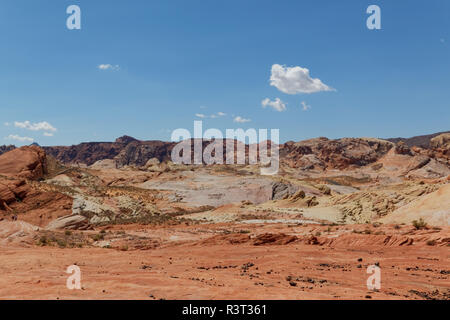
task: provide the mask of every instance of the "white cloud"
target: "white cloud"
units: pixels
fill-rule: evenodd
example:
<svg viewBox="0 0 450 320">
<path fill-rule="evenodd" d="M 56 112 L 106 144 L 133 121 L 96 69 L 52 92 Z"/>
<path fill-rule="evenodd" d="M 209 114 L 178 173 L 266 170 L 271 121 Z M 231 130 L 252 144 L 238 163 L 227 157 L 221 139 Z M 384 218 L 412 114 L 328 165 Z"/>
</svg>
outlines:
<svg viewBox="0 0 450 320">
<path fill-rule="evenodd" d="M 306 104 L 303 100 L 301 103 L 303 112 L 304 111 L 308 111 L 307 110 L 311 109 L 311 106 Z"/>
<path fill-rule="evenodd" d="M 12 135 L 12 134 L 7 137 L 5 137 L 5 139 L 10 140 L 14 140 L 22 142 L 33 142 L 34 140 L 33 138 L 27 137 L 23 137 L 16 135 Z"/>
<path fill-rule="evenodd" d="M 239 116 L 238 116 L 236 117 L 235 117 L 233 121 L 237 123 L 244 123 L 252 121 L 250 119 L 246 119 Z"/>
<path fill-rule="evenodd" d="M 13 126 L 20 128 L 29 130 L 34 131 L 44 130 L 47 131 L 55 132 L 58 130 L 55 128 L 49 123 L 45 121 L 37 123 L 32 123 L 29 121 L 19 122 L 15 121 Z"/>
<path fill-rule="evenodd" d="M 270 107 L 279 112 L 285 111 L 286 109 L 286 104 L 278 98 L 277 98 L 273 101 L 271 101 L 268 97 L 261 102 L 263 108 Z"/>
<path fill-rule="evenodd" d="M 9 122 L 5 122 L 4 125 L 6 126 L 10 126 L 10 123 Z"/>
<path fill-rule="evenodd" d="M 120 70 L 120 66 L 118 65 L 104 64 L 100 64 L 99 66 L 98 64 L 98 69 L 103 70 L 111 70 L 116 71 Z"/>
<path fill-rule="evenodd" d="M 47 137 L 52 137 L 55 135 L 52 133 L 46 132 L 45 131 L 43 135 Z"/>
<path fill-rule="evenodd" d="M 219 113 L 208 115 L 206 115 L 201 113 L 197 113 L 194 115 L 200 118 L 209 118 L 214 119 L 216 118 L 225 116 L 226 114 L 222 112 L 217 112 Z"/>
<path fill-rule="evenodd" d="M 324 84 L 320 79 L 316 78 L 311 78 L 308 69 L 297 66 L 293 67 L 287 67 L 277 64 L 273 64 L 271 71 L 270 84 L 275 87 L 282 92 L 288 94 L 309 93 L 313 93 L 323 91 L 334 91 L 336 90 Z"/>
</svg>

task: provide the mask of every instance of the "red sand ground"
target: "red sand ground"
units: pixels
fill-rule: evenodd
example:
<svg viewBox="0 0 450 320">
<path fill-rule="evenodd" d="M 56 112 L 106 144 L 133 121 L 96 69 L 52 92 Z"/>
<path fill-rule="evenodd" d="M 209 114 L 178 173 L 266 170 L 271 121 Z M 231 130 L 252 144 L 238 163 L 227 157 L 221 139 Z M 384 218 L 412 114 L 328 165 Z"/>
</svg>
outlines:
<svg viewBox="0 0 450 320">
<path fill-rule="evenodd" d="M 269 225 L 262 228 L 250 226 L 250 234 L 241 233 L 213 236 L 207 234 L 199 239 L 179 242 L 165 242 L 161 247 L 154 249 L 121 251 L 116 249 L 96 248 L 64 249 L 49 247 L 0 246 L 0 299 L 7 299 L 427 299 L 450 299 L 449 262 L 448 229 L 431 232 L 411 231 L 411 227 L 403 227 L 402 236 L 415 238 L 413 245 L 399 245 L 398 240 L 384 246 L 380 240 L 390 236 L 347 233 L 331 244 L 317 245 L 307 244 L 304 237 L 284 245 L 274 245 L 266 242 L 256 246 L 254 238 L 259 234 L 272 232 L 275 240 L 286 239 L 279 232 L 309 232 L 316 227 L 324 232 L 326 227 L 302 226 L 294 229 L 277 225 Z M 369 276 L 366 272 L 367 266 L 378 262 L 381 268 L 381 289 L 377 292 L 367 290 L 366 281 Z M 82 272 L 82 290 L 68 290 L 65 283 L 69 275 L 65 273 L 67 266 L 77 264 Z M 164 229 L 166 239 L 177 232 L 194 230 L 192 226 L 175 226 Z M 217 225 L 195 226 L 197 231 L 204 228 L 204 234 L 218 229 Z M 440 244 L 432 246 L 424 244 L 431 236 L 440 240 Z M 383 226 L 385 233 L 394 232 L 394 228 Z M 158 229 L 149 227 L 147 231 L 156 234 Z M 125 231 L 130 232 L 137 226 L 127 226 Z M 363 231 L 366 226 L 355 226 Z M 326 237 L 317 237 L 322 243 Z M 341 227 L 347 229 L 353 226 Z"/>
</svg>

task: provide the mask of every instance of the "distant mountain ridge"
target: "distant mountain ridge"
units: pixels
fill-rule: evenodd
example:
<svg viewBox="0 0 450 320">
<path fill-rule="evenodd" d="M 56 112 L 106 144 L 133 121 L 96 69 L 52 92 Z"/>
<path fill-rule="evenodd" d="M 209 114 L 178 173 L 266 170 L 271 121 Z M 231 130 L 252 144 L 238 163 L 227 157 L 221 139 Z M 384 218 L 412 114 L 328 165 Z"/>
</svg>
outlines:
<svg viewBox="0 0 450 320">
<path fill-rule="evenodd" d="M 9 146 L 4 145 L 2 146 L 0 146 L 0 155 L 7 152 L 12 150 L 16 148 L 14 145 L 7 145 Z"/>
<path fill-rule="evenodd" d="M 170 156 L 170 151 L 174 144 L 170 142 L 156 141 L 141 141 L 128 136 L 123 136 L 112 142 L 93 142 L 83 143 L 76 145 L 68 146 L 42 147 L 47 153 L 63 163 L 79 163 L 91 165 L 100 160 L 109 159 L 114 159 L 119 167 L 127 165 L 132 165 L 143 166 L 151 158 L 156 158 L 161 161 L 168 160 Z"/>
<path fill-rule="evenodd" d="M 431 139 L 432 139 L 437 136 L 446 133 L 450 133 L 450 131 L 443 131 L 445 132 L 432 133 L 434 134 L 416 136 L 408 138 L 400 138 L 402 137 L 394 138 L 389 138 L 384 140 L 390 141 L 394 143 L 403 142 L 408 146 L 411 147 L 415 146 L 427 149 L 431 147 L 430 144 Z"/>
<path fill-rule="evenodd" d="M 323 167 L 333 167 L 344 168 L 352 165 L 361 166 L 374 162 L 389 151 L 397 142 L 403 142 L 407 148 L 417 146 L 426 149 L 431 149 L 430 140 L 443 132 L 407 138 L 391 138 L 387 139 L 365 138 L 346 138 L 336 139 L 318 138 L 295 142 L 290 141 L 280 145 L 280 159 L 294 168 Z M 172 150 L 176 143 L 160 141 L 142 141 L 125 135 L 112 142 L 87 142 L 69 146 L 60 146 L 42 147 L 46 153 L 64 164 L 83 164 L 89 166 L 100 160 L 113 159 L 119 168 L 127 165 L 144 166 L 148 160 L 155 158 L 162 162 L 170 159 Z M 0 154 L 13 150 L 15 146 L 0 146 Z M 410 152 L 407 150 L 397 152 Z"/>
</svg>

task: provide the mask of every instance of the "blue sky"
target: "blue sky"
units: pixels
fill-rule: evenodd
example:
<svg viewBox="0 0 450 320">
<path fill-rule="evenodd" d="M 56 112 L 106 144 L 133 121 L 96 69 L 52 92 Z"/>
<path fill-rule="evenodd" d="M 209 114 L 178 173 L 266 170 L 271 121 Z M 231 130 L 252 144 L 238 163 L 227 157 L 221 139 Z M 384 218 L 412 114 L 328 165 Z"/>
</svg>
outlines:
<svg viewBox="0 0 450 320">
<path fill-rule="evenodd" d="M 183 128 L 193 131 L 193 121 L 205 114 L 203 128 L 279 128 L 281 141 L 304 139 L 321 136 L 332 138 L 365 136 L 384 137 L 410 136 L 449 130 L 450 116 L 450 0 L 414 1 L 348 0 L 287 1 L 203 0 L 178 1 L 36 0 L 1 0 L 0 8 L 0 144 L 29 144 L 31 140 L 17 141 L 17 137 L 28 137 L 42 145 L 68 145 L 88 141 L 111 141 L 124 134 L 145 140 L 169 140 L 172 129 Z M 298 67 L 309 69 L 311 77 L 336 91 L 289 94 L 270 83 L 272 65 L 289 68 Z M 68 30 L 66 26 L 66 8 L 73 3 L 81 7 L 82 30 Z M 381 30 L 369 30 L 366 26 L 366 9 L 371 3 L 381 7 Z M 280 112 L 269 106 L 263 108 L 261 102 L 267 98 L 272 101 L 279 97 L 286 109 Z M 238 116 L 252 121 L 239 123 L 233 120 Z M 103 64 L 113 66 L 104 70 L 98 67 Z M 311 108 L 303 111 L 302 102 Z"/>
</svg>

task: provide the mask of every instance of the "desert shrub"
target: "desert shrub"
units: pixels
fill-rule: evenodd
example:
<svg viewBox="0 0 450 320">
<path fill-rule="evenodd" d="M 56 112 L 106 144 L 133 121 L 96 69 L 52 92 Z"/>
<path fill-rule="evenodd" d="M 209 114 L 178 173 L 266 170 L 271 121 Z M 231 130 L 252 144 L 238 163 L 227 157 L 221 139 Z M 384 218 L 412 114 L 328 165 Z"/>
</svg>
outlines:
<svg viewBox="0 0 450 320">
<path fill-rule="evenodd" d="M 46 236 L 41 236 L 37 242 L 37 245 L 41 246 L 45 246 L 49 244 L 49 241 Z"/>
<path fill-rule="evenodd" d="M 91 238 L 95 241 L 105 240 L 104 239 L 104 234 L 100 233 L 95 235 Z"/>
<path fill-rule="evenodd" d="M 57 244 L 60 248 L 64 248 L 68 245 L 67 244 L 64 240 L 60 239 L 57 240 Z"/>
<path fill-rule="evenodd" d="M 426 229 L 427 227 L 427 223 L 421 218 L 418 220 L 414 220 L 412 223 L 413 226 L 418 230 L 422 229 Z"/>
</svg>

